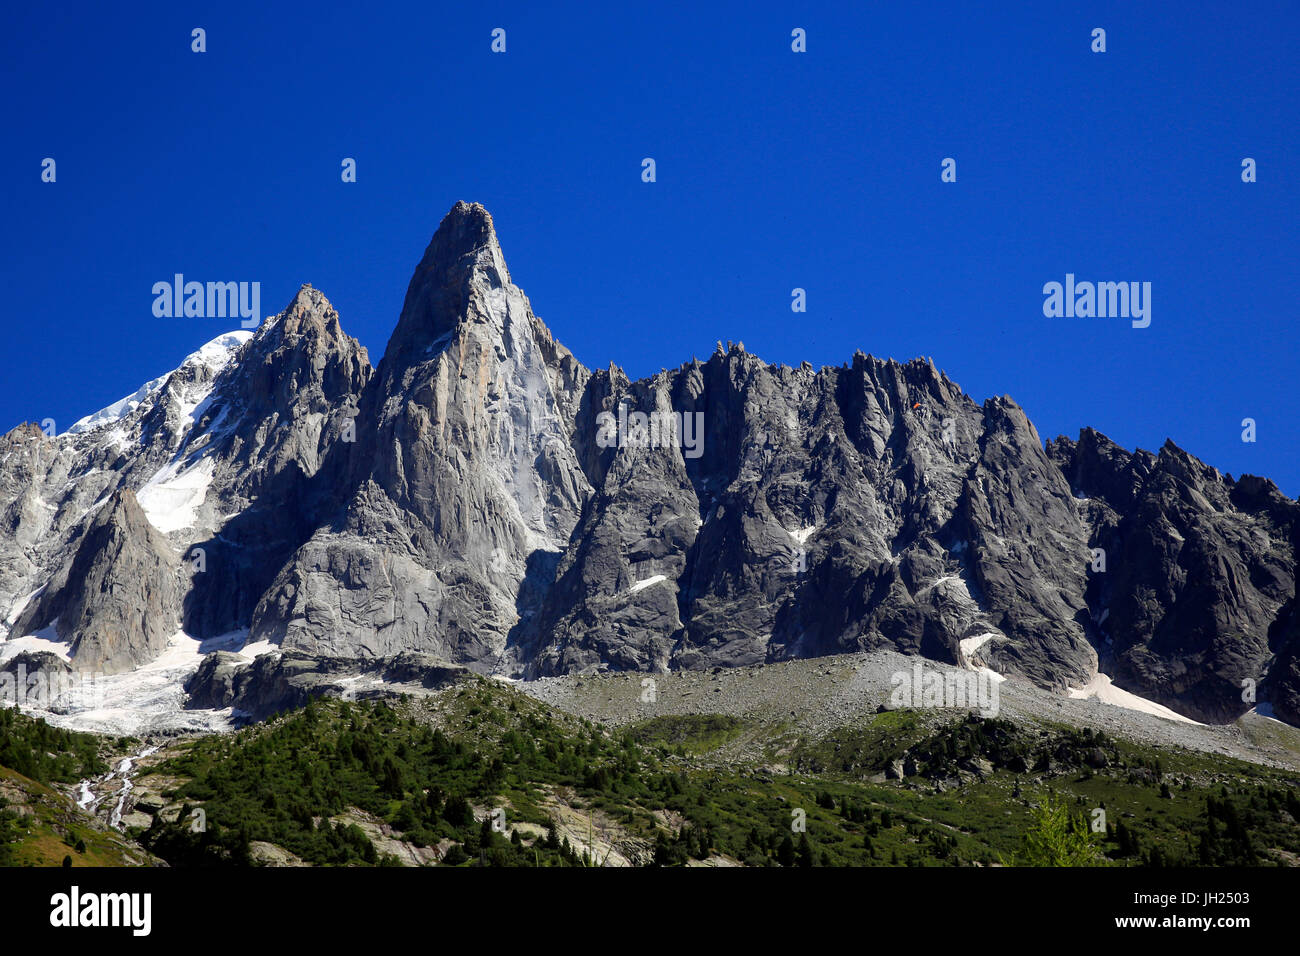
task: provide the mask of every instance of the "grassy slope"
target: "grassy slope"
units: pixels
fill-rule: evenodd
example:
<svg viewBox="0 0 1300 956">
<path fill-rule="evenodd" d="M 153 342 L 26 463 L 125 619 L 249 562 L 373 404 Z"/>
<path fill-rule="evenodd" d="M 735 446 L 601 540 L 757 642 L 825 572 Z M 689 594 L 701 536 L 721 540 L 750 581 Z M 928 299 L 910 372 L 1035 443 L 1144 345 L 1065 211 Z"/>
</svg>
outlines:
<svg viewBox="0 0 1300 956">
<path fill-rule="evenodd" d="M 105 827 L 77 807 L 67 792 L 57 788 L 107 771 L 112 742 L 92 735 L 65 732 L 12 710 L 0 710 L 0 759 L 19 768 L 0 766 L 0 866 L 61 866 L 67 857 L 73 867 L 138 865 L 147 861 L 147 855 L 125 837 Z"/>
</svg>

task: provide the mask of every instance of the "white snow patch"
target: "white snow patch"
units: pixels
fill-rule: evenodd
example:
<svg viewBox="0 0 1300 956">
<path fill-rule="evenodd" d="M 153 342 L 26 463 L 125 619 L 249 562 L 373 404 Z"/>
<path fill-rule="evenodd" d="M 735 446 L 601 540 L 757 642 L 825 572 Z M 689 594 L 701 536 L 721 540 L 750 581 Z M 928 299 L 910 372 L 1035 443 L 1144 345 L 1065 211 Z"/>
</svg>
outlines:
<svg viewBox="0 0 1300 956">
<path fill-rule="evenodd" d="M 918 595 L 932 589 L 951 582 L 956 581 L 960 583 L 960 591 L 969 599 L 969 592 L 964 581 L 960 575 L 945 575 L 937 579 L 930 584 L 920 589 L 917 593 Z"/>
<path fill-rule="evenodd" d="M 47 585 L 43 585 L 27 594 L 15 602 L 4 619 L 3 623 L 7 628 L 11 628 L 26 608 L 30 601 L 44 591 Z"/>
<path fill-rule="evenodd" d="M 66 662 L 70 661 L 70 653 L 71 643 L 62 640 L 58 637 L 55 623 L 33 634 L 9 639 L 0 644 L 0 664 L 24 652 L 37 653 L 51 653 Z"/>
<path fill-rule="evenodd" d="M 191 637 L 180 631 L 174 634 L 162 655 L 132 672 L 108 676 L 96 675 L 51 702 L 49 709 L 24 708 L 25 712 L 34 714 L 61 728 L 121 736 L 139 736 L 159 732 L 212 732 L 232 729 L 231 710 L 186 710 L 183 684 L 196 670 L 206 654 L 214 650 L 233 650 L 249 656 L 279 649 L 266 642 L 246 645 L 247 632 L 241 630 L 203 641 Z"/>
<path fill-rule="evenodd" d="M 635 593 L 656 584 L 667 580 L 666 575 L 654 575 L 652 577 L 636 582 L 628 589 L 628 593 Z"/>
<path fill-rule="evenodd" d="M 807 541 L 819 528 L 815 524 L 795 531 L 786 532 L 802 547 Z"/>
<path fill-rule="evenodd" d="M 232 357 L 232 353 L 253 338 L 254 332 L 240 329 L 225 333 L 204 344 L 199 350 L 190 354 L 182 364 L 191 364 L 198 363 L 207 365 L 212 368 L 221 368 Z"/>
<path fill-rule="evenodd" d="M 977 665 L 972 662 L 971 656 L 987 643 L 995 638 L 1002 638 L 1006 636 L 997 631 L 989 631 L 959 640 L 959 660 L 964 667 L 986 676 L 997 684 L 1006 680 L 1005 676 L 984 665 Z"/>
<path fill-rule="evenodd" d="M 1084 699 L 1095 698 L 1104 703 L 1149 714 L 1167 719 L 1199 726 L 1203 725 L 1164 706 L 1115 686 L 1109 676 L 1099 672 L 1082 688 L 1069 688 L 1069 696 L 1074 699 Z"/>
<path fill-rule="evenodd" d="M 119 425 L 115 425 L 106 435 L 107 441 L 112 445 L 114 449 L 119 451 L 124 449 L 130 445 L 131 441 L 130 437 L 125 430 Z"/>
<path fill-rule="evenodd" d="M 237 653 L 252 660 L 257 658 L 266 654 L 279 654 L 280 650 L 279 646 L 269 641 L 259 641 L 245 644 L 241 647 L 237 649 Z"/>
<path fill-rule="evenodd" d="M 959 640 L 959 646 L 961 654 L 967 658 L 985 644 L 994 638 L 1001 635 L 992 631 Z"/>
<path fill-rule="evenodd" d="M 197 519 L 197 511 L 204 501 L 213 477 L 214 464 L 210 458 L 203 458 L 187 469 L 182 462 L 173 461 L 158 471 L 137 493 L 137 499 L 151 524 L 160 532 L 168 533 L 193 527 Z"/>
<path fill-rule="evenodd" d="M 392 686 L 381 678 L 362 674 L 340 678 L 334 681 L 333 685 L 340 688 L 342 700 L 358 700 L 360 694 L 368 692 L 381 692 Z"/>
</svg>

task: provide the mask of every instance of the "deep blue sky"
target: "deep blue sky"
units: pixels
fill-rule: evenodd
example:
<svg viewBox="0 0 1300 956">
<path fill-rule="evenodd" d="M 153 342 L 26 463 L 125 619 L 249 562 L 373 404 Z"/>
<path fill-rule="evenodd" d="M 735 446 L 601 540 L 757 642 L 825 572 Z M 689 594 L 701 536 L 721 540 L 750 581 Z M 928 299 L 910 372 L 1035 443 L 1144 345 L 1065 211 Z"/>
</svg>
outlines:
<svg viewBox="0 0 1300 956">
<path fill-rule="evenodd" d="M 975 398 L 1012 394 L 1047 439 L 1091 424 L 1127 447 L 1159 448 L 1167 436 L 1223 471 L 1269 475 L 1291 496 L 1300 493 L 1297 281 L 1300 259 L 1300 16 L 1294 3 L 1010 4 L 1000 13 L 976 4 L 813 4 L 629 5 L 617 12 L 538 4 L 423 4 L 9 5 L 0 39 L 4 148 L 1 153 L 4 368 L 0 396 L 0 428 L 53 416 L 60 429 L 165 371 L 232 324 L 218 319 L 154 319 L 151 286 L 179 271 L 191 279 L 261 281 L 263 313 L 278 312 L 304 280 L 323 290 L 377 363 L 396 319 L 410 274 L 440 218 L 458 198 L 483 202 L 493 213 L 511 271 L 551 330 L 590 367 L 618 363 L 636 377 L 712 352 L 715 340 L 739 340 L 768 361 L 841 365 L 858 348 L 882 357 L 930 356 Z M 1121 319 L 1044 319 L 1042 285 L 1070 271 L 1081 279 L 1152 281 L 1153 324 L 1139 331 Z M 808 314 L 790 313 L 790 290 L 808 289 Z M 958 183 L 940 183 L 940 160 L 957 158 Z M 342 157 L 358 159 L 358 183 L 340 182 Z M 208 53 L 190 52 L 190 30 L 206 28 Z M 507 29 L 507 53 L 490 52 L 491 28 Z M 808 53 L 790 52 L 792 28 L 807 29 Z M 1241 183 L 1240 161 L 1256 158 L 1259 182 Z M 1107 53 L 1090 52 L 1090 30 L 1107 29 Z M 644 156 L 657 159 L 658 183 L 640 182 Z M 57 183 L 40 182 L 41 159 L 57 159 Z M 1259 442 L 1242 443 L 1240 421 L 1257 419 Z"/>
</svg>

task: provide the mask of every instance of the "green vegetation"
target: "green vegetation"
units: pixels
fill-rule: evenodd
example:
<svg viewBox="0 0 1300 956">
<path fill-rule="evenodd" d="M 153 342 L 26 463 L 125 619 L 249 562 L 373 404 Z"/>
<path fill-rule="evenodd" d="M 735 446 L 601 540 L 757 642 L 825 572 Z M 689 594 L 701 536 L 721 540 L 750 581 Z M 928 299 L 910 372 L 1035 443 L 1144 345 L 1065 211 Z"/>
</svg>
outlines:
<svg viewBox="0 0 1300 956">
<path fill-rule="evenodd" d="M 603 863 L 613 845 L 634 864 L 677 865 L 719 857 L 753 866 L 974 865 L 1254 865 L 1290 862 L 1300 849 L 1295 776 L 1202 754 L 1148 750 L 1083 728 L 1026 728 L 1007 721 L 890 711 L 819 740 L 786 741 L 783 758 L 788 769 L 709 766 L 699 758 L 755 729 L 720 715 L 660 716 L 616 732 L 555 713 L 507 688 L 480 681 L 456 691 L 450 709 L 434 718 L 417 703 L 316 703 L 296 714 L 233 736 L 198 740 L 159 770 L 184 781 L 170 797 L 207 811 L 208 832 L 194 835 L 183 823 L 158 823 L 142 837 L 148 848 L 176 864 L 246 863 L 252 841 L 273 843 L 316 865 L 382 864 L 373 839 L 382 825 L 393 839 L 446 852 L 442 862 L 464 865 L 577 865 Z M 886 780 L 885 770 L 907 763 L 905 780 Z M 1103 833 L 1090 830 L 1097 808 L 1107 813 Z M 502 833 L 490 825 L 495 808 L 507 811 Z"/>
<path fill-rule="evenodd" d="M 90 734 L 76 733 L 53 727 L 43 720 L 31 718 L 15 710 L 0 707 L 0 765 L 41 783 L 72 783 L 109 770 L 100 753 L 100 738 Z"/>
<path fill-rule="evenodd" d="M 0 797 L 0 866 L 9 866 L 13 865 L 15 854 L 15 844 L 22 834 L 17 813 L 8 808 L 8 800 Z"/>
<path fill-rule="evenodd" d="M 116 836 L 100 834 L 71 808 L 67 800 L 51 788 L 51 784 L 69 784 L 106 772 L 109 768 L 102 751 L 102 740 L 94 735 L 65 731 L 13 709 L 0 708 L 0 866 L 57 865 L 72 847 L 79 847 L 73 865 L 121 865 L 124 846 Z"/>
<path fill-rule="evenodd" d="M 1091 830 L 1084 814 L 1076 812 L 1053 795 L 1049 795 L 1034 812 L 1032 824 L 1025 834 L 1022 846 L 1014 861 L 1019 866 L 1077 867 L 1105 865 L 1106 861 L 1095 835 Z"/>
<path fill-rule="evenodd" d="M 633 726 L 626 731 L 627 735 L 641 746 L 675 750 L 681 756 L 691 753 L 702 753 L 714 750 L 741 735 L 745 725 L 743 721 L 730 716 L 709 714 L 705 715 L 682 715 L 657 717 Z"/>
<path fill-rule="evenodd" d="M 313 865 L 382 865 L 423 861 L 466 866 L 686 865 L 706 860 L 756 866 L 949 866 L 1010 864 L 1036 866 L 1255 866 L 1300 864 L 1300 775 L 1202 753 L 1148 747 L 1085 729 L 909 711 L 884 712 L 816 739 L 719 715 L 662 716 L 614 731 L 556 711 L 504 685 L 475 678 L 434 698 L 359 703 L 324 701 L 241 732 L 179 741 L 136 782 L 168 805 L 136 839 L 172 865 L 251 865 L 266 857 L 266 843 Z M 63 784 L 102 769 L 92 738 L 39 728 L 31 721 L 8 739 L 25 741 L 27 765 Z M 94 834 L 66 825 L 45 832 L 39 860 L 88 859 L 105 850 Z M 0 853 L 36 839 L 12 807 L 0 807 Z M 735 762 L 736 743 L 766 751 L 763 760 Z M 207 826 L 191 826 L 200 807 Z"/>
<path fill-rule="evenodd" d="M 5 768 L 0 768 L 0 866 L 58 866 L 67 857 L 75 867 L 95 867 L 136 865 L 147 862 L 146 856 L 119 834 L 98 825 L 74 806 L 67 795 Z"/>
<path fill-rule="evenodd" d="M 583 862 L 566 841 L 545 834 L 550 821 L 540 806 L 557 787 L 596 797 L 640 793 L 640 755 L 633 742 L 616 740 L 593 727 L 563 727 L 537 708 L 501 707 L 490 691 L 460 692 L 458 719 L 468 732 L 456 740 L 412 715 L 410 705 L 314 702 L 297 714 L 232 736 L 204 738 L 161 767 L 162 772 L 189 780 L 171 795 L 186 804 L 175 824 L 158 820 L 141 839 L 152 851 L 175 863 L 195 865 L 249 862 L 252 841 L 272 842 L 306 861 L 326 865 L 381 863 L 372 841 L 357 824 L 334 819 L 357 811 L 390 826 L 415 846 L 457 845 L 449 859 L 503 865 L 568 865 Z M 510 824 L 533 823 L 540 833 L 527 847 L 493 828 L 489 810 L 506 807 Z M 207 832 L 194 833 L 188 825 L 190 807 L 201 804 L 206 812 Z"/>
</svg>

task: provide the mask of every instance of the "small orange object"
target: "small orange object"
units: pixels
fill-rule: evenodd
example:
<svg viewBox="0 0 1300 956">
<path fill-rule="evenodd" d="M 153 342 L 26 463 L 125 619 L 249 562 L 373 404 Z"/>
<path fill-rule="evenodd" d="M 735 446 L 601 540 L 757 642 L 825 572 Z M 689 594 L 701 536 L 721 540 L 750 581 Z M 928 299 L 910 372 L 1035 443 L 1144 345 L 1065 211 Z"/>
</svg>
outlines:
<svg viewBox="0 0 1300 956">
<path fill-rule="evenodd" d="M 913 407 L 914 410 L 920 407 L 921 407 L 921 403 L 915 403 Z"/>
</svg>

